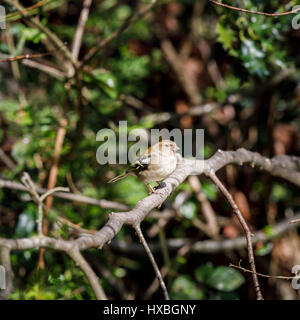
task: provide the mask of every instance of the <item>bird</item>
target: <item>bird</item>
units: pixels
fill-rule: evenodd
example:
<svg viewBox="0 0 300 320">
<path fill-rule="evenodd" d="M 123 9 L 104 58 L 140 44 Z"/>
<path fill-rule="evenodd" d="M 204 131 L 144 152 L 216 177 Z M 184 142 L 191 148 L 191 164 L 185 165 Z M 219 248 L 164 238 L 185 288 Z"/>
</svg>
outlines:
<svg viewBox="0 0 300 320">
<path fill-rule="evenodd" d="M 108 181 L 108 183 L 113 183 L 122 179 L 128 176 L 137 176 L 141 181 L 145 183 L 147 187 L 150 194 L 155 191 L 150 183 L 155 181 L 158 185 L 155 189 L 161 188 L 165 186 L 165 184 L 160 182 L 165 179 L 175 170 L 177 163 L 177 158 L 176 153 L 179 149 L 175 142 L 168 140 L 162 140 L 154 145 L 149 147 L 136 161 L 132 163 L 124 173 Z"/>
</svg>

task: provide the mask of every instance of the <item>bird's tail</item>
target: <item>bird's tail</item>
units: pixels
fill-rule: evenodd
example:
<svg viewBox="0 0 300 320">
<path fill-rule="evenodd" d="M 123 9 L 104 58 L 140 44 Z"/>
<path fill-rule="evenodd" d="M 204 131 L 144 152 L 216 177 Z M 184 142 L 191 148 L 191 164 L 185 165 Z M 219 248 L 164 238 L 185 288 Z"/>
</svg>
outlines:
<svg viewBox="0 0 300 320">
<path fill-rule="evenodd" d="M 108 183 L 113 183 L 122 179 L 130 175 L 131 175 L 131 173 L 127 171 L 122 174 L 116 177 L 115 177 L 108 181 Z"/>
</svg>

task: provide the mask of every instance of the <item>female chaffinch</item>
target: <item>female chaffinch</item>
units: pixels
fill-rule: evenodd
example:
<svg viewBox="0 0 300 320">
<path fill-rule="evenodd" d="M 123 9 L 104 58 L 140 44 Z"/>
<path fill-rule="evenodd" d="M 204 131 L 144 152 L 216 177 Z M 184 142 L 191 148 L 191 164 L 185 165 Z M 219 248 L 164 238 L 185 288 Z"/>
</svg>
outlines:
<svg viewBox="0 0 300 320">
<path fill-rule="evenodd" d="M 164 185 L 158 183 L 168 177 L 175 169 L 177 164 L 177 160 L 176 151 L 179 149 L 175 142 L 168 140 L 162 140 L 162 141 L 148 148 L 144 154 L 133 163 L 129 167 L 124 173 L 108 181 L 108 183 L 113 183 L 128 176 L 136 176 L 145 183 L 150 193 L 154 192 L 153 187 L 149 184 L 152 182 L 157 182 L 160 188 Z"/>
</svg>

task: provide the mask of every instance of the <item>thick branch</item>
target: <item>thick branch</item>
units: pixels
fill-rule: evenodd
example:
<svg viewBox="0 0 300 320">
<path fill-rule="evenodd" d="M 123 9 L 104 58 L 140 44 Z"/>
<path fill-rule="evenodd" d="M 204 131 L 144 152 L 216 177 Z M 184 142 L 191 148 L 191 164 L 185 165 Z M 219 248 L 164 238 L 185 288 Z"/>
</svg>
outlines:
<svg viewBox="0 0 300 320">
<path fill-rule="evenodd" d="M 208 160 L 191 160 L 179 158 L 179 162 L 175 171 L 165 181 L 166 187 L 159 189 L 155 192 L 141 200 L 137 204 L 134 208 L 126 212 L 115 212 L 110 214 L 108 222 L 93 236 L 85 236 L 73 241 L 68 241 L 57 239 L 47 238 L 39 239 L 34 237 L 29 239 L 21 239 L 9 240 L 0 238 L 0 245 L 5 245 L 12 249 L 19 249 L 23 250 L 42 247 L 46 247 L 58 250 L 68 250 L 76 244 L 81 251 L 94 247 L 102 248 L 105 244 L 110 242 L 125 224 L 134 226 L 141 222 L 148 214 L 153 209 L 161 205 L 176 187 L 180 185 L 186 178 L 189 174 L 198 174 L 209 173 L 211 169 L 216 172 L 224 166 L 230 164 L 250 164 L 254 167 L 257 167 L 268 172 L 272 175 L 287 180 L 300 187 L 299 158 L 295 157 L 277 157 L 270 159 L 264 157 L 256 153 L 242 149 L 235 151 L 219 151 Z M 11 187 L 15 189 L 25 190 L 25 187 L 21 185 L 21 187 L 17 184 L 7 181 L 0 180 L 0 186 Z M 73 195 L 75 200 L 80 199 L 81 195 Z M 61 193 L 53 193 L 57 196 L 63 197 Z M 93 199 L 90 203 L 96 202 L 100 200 Z M 67 194 L 63 196 L 66 199 L 71 194 Z M 41 188 L 36 190 L 40 192 Z"/>
</svg>

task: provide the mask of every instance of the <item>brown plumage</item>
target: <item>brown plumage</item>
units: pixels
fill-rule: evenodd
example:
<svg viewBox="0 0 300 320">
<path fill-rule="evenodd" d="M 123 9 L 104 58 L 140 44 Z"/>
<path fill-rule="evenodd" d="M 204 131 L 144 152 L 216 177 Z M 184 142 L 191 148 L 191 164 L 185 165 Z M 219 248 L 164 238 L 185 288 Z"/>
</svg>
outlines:
<svg viewBox="0 0 300 320">
<path fill-rule="evenodd" d="M 108 181 L 108 183 L 113 183 L 122 179 L 128 176 L 136 176 L 147 185 L 148 189 L 152 192 L 154 191 L 150 183 L 155 182 L 159 183 L 161 181 L 165 179 L 175 170 L 177 163 L 177 159 L 176 152 L 179 148 L 177 147 L 176 143 L 170 140 L 164 140 L 148 148 L 145 153 L 132 164 L 129 167 L 124 173 Z"/>
</svg>

